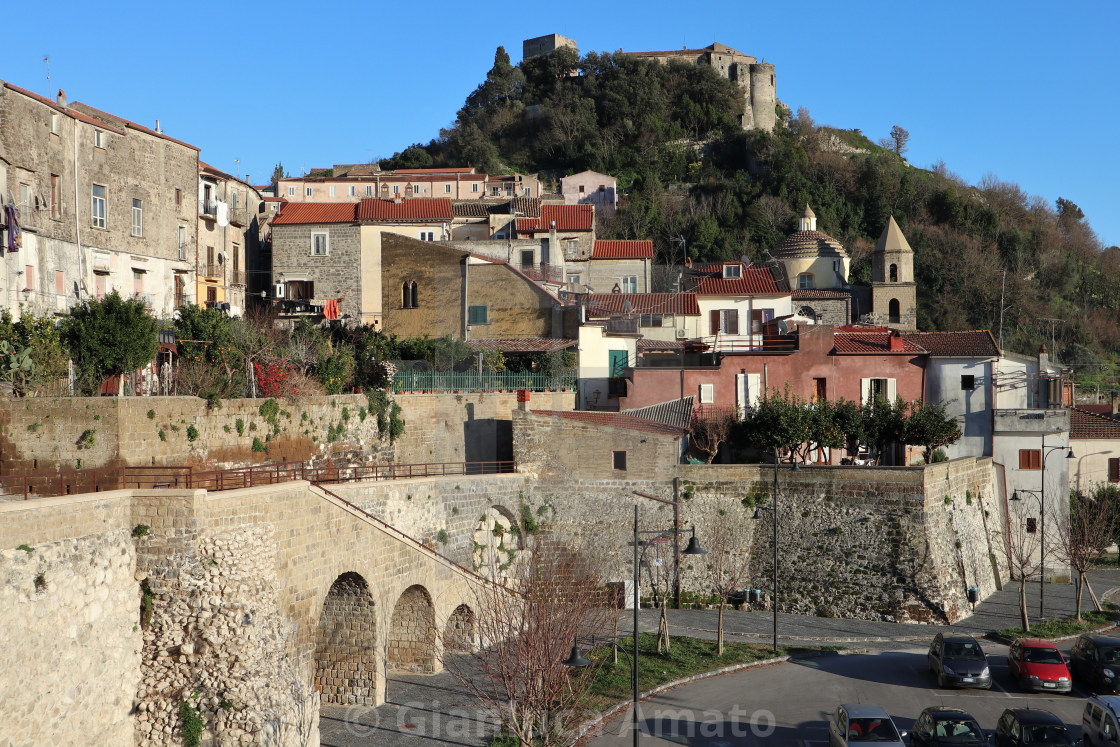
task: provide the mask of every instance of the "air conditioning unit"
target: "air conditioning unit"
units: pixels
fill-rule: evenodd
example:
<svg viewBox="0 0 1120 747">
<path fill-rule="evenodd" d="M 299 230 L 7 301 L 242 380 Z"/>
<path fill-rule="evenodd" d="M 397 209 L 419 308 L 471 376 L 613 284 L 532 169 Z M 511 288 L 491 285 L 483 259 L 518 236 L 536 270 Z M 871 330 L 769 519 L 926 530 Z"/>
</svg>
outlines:
<svg viewBox="0 0 1120 747">
<path fill-rule="evenodd" d="M 688 335 L 686 330 L 682 329 L 677 329 L 675 332 L 676 339 L 680 340 L 687 339 Z"/>
</svg>

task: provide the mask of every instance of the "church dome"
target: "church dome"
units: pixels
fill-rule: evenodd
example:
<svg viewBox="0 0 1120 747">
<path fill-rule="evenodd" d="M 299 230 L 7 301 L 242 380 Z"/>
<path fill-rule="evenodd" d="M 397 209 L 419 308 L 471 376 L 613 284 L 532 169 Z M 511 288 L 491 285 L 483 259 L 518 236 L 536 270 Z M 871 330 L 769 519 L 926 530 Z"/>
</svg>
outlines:
<svg viewBox="0 0 1120 747">
<path fill-rule="evenodd" d="M 771 252 L 771 256 L 778 259 L 848 258 L 843 246 L 831 236 L 816 230 L 816 217 L 807 203 L 804 213 L 799 222 L 799 230 L 779 242 Z"/>
</svg>

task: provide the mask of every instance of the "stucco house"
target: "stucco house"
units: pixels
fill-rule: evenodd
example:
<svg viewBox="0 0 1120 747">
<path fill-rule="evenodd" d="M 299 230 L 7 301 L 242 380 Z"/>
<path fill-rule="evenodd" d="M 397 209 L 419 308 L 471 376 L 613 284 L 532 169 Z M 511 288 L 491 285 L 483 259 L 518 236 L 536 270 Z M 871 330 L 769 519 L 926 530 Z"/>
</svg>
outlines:
<svg viewBox="0 0 1120 747">
<path fill-rule="evenodd" d="M 195 261 L 198 281 L 196 297 L 200 304 L 223 307 L 232 316 L 239 316 L 246 310 L 247 258 L 257 256 L 256 246 L 259 240 L 259 222 L 271 215 L 260 215 L 264 205 L 260 193 L 246 182 L 200 161 L 198 184 L 199 212 Z"/>
<path fill-rule="evenodd" d="M 1115 394 L 1111 409 L 1104 412 L 1094 412 L 1081 407 L 1073 407 L 1070 412 L 1070 444 L 1075 455 L 1070 470 L 1070 489 L 1087 494 L 1101 484 L 1120 484 L 1120 421 L 1117 417 Z"/>
<path fill-rule="evenodd" d="M 598 209 L 614 212 L 617 206 L 617 178 L 608 175 L 588 170 L 565 177 L 561 179 L 561 193 L 565 204 L 569 205 L 592 204 Z"/>
<path fill-rule="evenodd" d="M 777 318 L 790 316 L 792 312 L 791 294 L 774 272 L 774 268 L 766 266 L 751 266 L 742 262 L 721 262 L 698 267 L 690 277 L 690 287 L 696 294 L 700 311 L 699 326 L 690 337 L 698 338 L 718 352 L 746 351 L 762 346 L 764 326 Z"/>
<path fill-rule="evenodd" d="M 569 290 L 582 290 L 592 293 L 611 293 L 634 294 L 650 292 L 653 255 L 653 243 L 649 240 L 598 240 L 594 241 L 591 254 L 587 259 L 580 258 L 568 259 L 565 267 L 566 279 Z"/>
<path fill-rule="evenodd" d="M 565 205 L 543 204 L 537 217 L 516 217 L 515 227 L 517 238 L 528 239 L 537 239 L 555 234 L 555 241 L 552 245 L 563 253 L 558 257 L 551 257 L 551 263 L 558 263 L 561 257 L 565 260 L 575 260 L 588 259 L 591 255 L 595 240 L 594 207 L 590 205 Z"/>
</svg>

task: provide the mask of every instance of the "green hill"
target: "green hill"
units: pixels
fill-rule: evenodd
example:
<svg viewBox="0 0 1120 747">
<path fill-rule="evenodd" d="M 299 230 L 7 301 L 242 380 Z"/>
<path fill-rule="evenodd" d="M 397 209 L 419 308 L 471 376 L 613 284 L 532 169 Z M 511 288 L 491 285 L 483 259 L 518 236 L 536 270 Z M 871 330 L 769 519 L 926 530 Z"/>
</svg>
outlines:
<svg viewBox="0 0 1120 747">
<path fill-rule="evenodd" d="M 610 238 L 653 238 L 661 264 L 683 263 L 682 242 L 692 259 L 766 258 L 768 249 L 796 227 L 796 217 L 808 202 L 818 217 L 818 227 L 841 241 L 852 256 L 852 283 L 870 282 L 869 251 L 892 213 L 914 249 L 921 329 L 999 329 L 1003 296 L 1003 347 L 1032 355 L 1053 336 L 1059 361 L 1073 367 L 1082 385 L 1116 386 L 1120 356 L 1120 248 L 1103 248 L 1077 205 L 1060 198 L 1053 205 L 991 175 L 972 187 L 938 163 L 931 171 L 913 167 L 891 149 L 876 145 L 861 133 L 816 126 L 804 108 L 794 115 L 779 107 L 779 125 L 773 134 L 738 129 L 732 119 L 740 100 L 735 86 L 708 68 L 677 63 L 666 65 L 620 54 L 592 53 L 580 58 L 569 48 L 513 65 L 501 47 L 486 80 L 468 96 L 453 125 L 426 145 L 414 145 L 381 164 L 387 168 L 469 164 L 492 174 L 508 170 L 539 173 L 547 182 L 587 168 L 617 176 L 624 198 L 617 216 L 603 216 L 599 233 Z"/>
</svg>

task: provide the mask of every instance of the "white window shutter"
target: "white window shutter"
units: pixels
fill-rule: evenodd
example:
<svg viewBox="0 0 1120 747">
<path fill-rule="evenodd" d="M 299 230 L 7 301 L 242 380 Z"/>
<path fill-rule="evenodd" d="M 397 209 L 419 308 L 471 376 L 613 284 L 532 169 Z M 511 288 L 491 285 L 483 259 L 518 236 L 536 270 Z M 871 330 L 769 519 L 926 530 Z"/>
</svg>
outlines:
<svg viewBox="0 0 1120 747">
<path fill-rule="evenodd" d="M 746 374 L 736 374 L 736 406 L 738 409 L 740 419 L 742 419 L 748 406 L 749 398 L 749 386 Z"/>
<path fill-rule="evenodd" d="M 699 384 L 699 392 L 700 404 L 714 404 L 714 384 L 709 383 Z"/>
<path fill-rule="evenodd" d="M 886 379 L 887 385 L 887 398 L 889 402 L 893 404 L 897 397 L 897 384 L 896 379 L 892 378 Z"/>
<path fill-rule="evenodd" d="M 761 374 L 757 373 L 746 374 L 747 379 L 748 395 L 747 399 L 748 405 L 752 408 L 758 407 L 761 395 Z"/>
<path fill-rule="evenodd" d="M 861 378 L 860 382 L 861 390 L 861 404 L 867 404 L 871 395 L 871 379 L 867 378 Z"/>
</svg>

